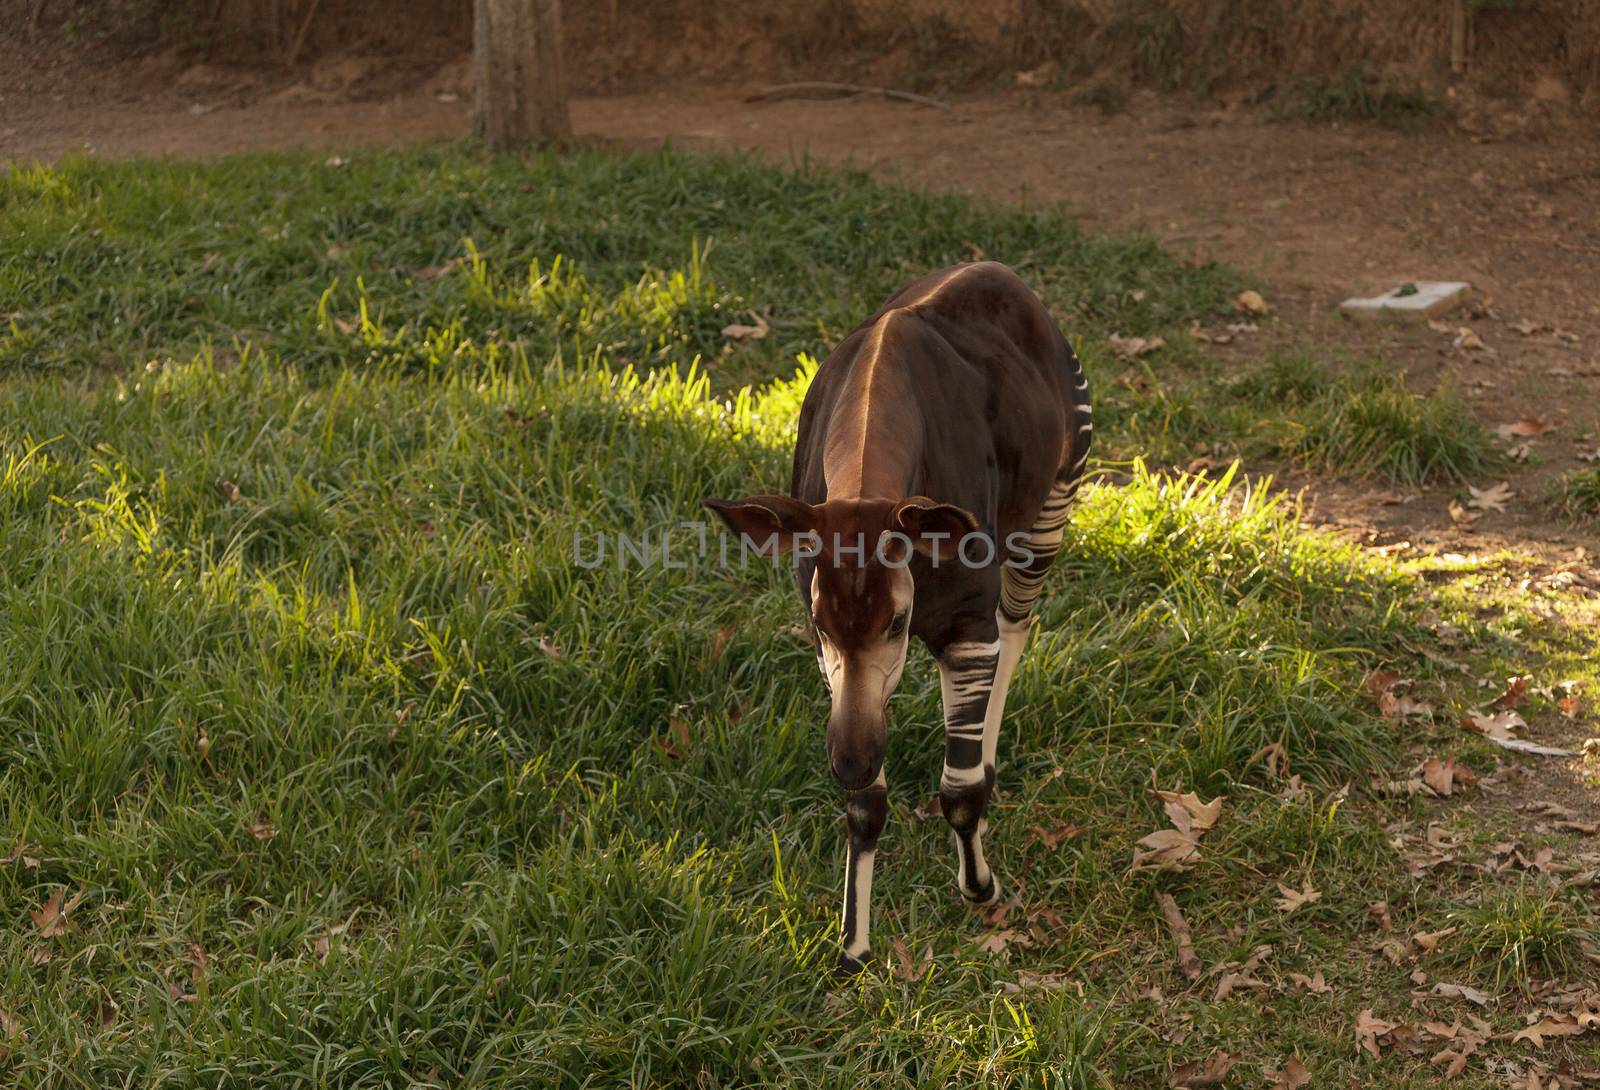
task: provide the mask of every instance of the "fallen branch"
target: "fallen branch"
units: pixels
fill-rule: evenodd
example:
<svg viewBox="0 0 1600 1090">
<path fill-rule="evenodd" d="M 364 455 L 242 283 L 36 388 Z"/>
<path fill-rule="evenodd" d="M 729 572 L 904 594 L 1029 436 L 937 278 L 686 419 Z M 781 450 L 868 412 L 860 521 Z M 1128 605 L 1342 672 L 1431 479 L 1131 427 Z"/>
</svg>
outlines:
<svg viewBox="0 0 1600 1090">
<path fill-rule="evenodd" d="M 910 92 L 886 88 L 838 83 L 812 81 L 769 86 L 746 96 L 744 102 L 773 101 L 796 98 L 810 98 L 851 97 L 861 95 L 878 95 L 889 99 L 949 110 L 951 105 L 942 101 Z"/>
<path fill-rule="evenodd" d="M 1203 969 L 1194 949 L 1192 932 L 1178 905 L 1170 895 L 1162 893 L 1157 898 L 1177 950 L 1178 965 L 1184 976 L 1192 981 L 1198 979 Z"/>
<path fill-rule="evenodd" d="M 1552 247 L 1570 252 L 1592 255 L 1600 255 L 1600 247 L 1585 246 L 1569 243 L 1554 239 L 1549 239 L 1527 235 L 1503 234 L 1495 234 L 1494 237 L 1507 241 L 1530 243 Z"/>
</svg>

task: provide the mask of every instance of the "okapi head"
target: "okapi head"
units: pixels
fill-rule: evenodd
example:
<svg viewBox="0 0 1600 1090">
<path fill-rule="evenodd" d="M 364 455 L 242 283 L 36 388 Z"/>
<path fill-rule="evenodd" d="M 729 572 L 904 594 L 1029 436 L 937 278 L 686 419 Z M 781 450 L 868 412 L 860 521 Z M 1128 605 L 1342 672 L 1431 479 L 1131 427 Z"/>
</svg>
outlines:
<svg viewBox="0 0 1600 1090">
<path fill-rule="evenodd" d="M 899 681 L 907 654 L 915 592 L 912 565 L 914 553 L 954 563 L 959 540 L 978 529 L 977 518 L 962 508 L 921 497 L 906 499 L 837 499 L 814 505 L 786 496 L 761 495 L 733 501 L 705 500 L 734 534 L 759 550 L 775 548 L 795 562 L 820 667 L 832 697 L 825 742 L 832 775 L 845 790 L 859 790 L 873 783 L 880 774 L 887 746 L 887 704 Z"/>
</svg>

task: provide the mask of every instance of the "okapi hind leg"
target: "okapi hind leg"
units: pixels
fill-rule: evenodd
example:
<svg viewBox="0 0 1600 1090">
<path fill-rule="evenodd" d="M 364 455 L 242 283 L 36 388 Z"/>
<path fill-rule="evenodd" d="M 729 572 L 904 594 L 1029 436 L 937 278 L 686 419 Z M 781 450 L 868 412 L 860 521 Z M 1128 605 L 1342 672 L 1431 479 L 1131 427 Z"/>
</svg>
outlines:
<svg viewBox="0 0 1600 1090">
<path fill-rule="evenodd" d="M 987 828 L 987 814 L 994 778 L 992 763 L 988 763 L 988 716 L 1001 648 L 997 634 L 984 633 L 988 638 L 955 642 L 946 646 L 937 657 L 944 706 L 946 754 L 939 786 L 942 813 L 951 828 L 956 852 L 958 887 L 964 898 L 976 904 L 990 904 L 999 897 L 999 884 L 985 860 L 982 840 Z"/>
<path fill-rule="evenodd" d="M 1003 568 L 1000 604 L 995 613 L 996 639 L 991 643 L 953 644 L 939 660 L 946 712 L 946 766 L 940 785 L 941 807 L 956 836 L 958 883 L 964 897 L 978 904 L 990 904 L 1000 898 L 999 882 L 984 859 L 982 841 L 988 830 L 987 814 L 996 779 L 996 754 L 1009 688 L 1032 626 L 1033 610 L 1043 581 L 1059 550 L 1067 517 L 1078 486 L 1081 462 L 1055 484 L 1027 537 L 1031 558 L 1025 566 Z"/>
<path fill-rule="evenodd" d="M 880 769 L 877 780 L 866 788 L 847 792 L 845 804 L 848 845 L 841 927 L 842 950 L 837 972 L 841 978 L 852 977 L 866 968 L 870 960 L 869 937 L 871 891 L 877 842 L 887 816 L 887 793 L 885 776 Z"/>
</svg>

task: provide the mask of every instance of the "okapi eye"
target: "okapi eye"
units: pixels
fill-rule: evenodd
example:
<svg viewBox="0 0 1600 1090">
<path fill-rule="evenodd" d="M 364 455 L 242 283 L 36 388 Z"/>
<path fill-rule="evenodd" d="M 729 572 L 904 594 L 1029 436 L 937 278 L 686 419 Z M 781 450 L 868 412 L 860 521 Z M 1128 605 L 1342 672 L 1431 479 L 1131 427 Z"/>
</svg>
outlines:
<svg viewBox="0 0 1600 1090">
<path fill-rule="evenodd" d="M 901 635 L 905 631 L 908 621 L 908 613 L 899 613 L 892 619 L 887 631 L 890 638 L 895 638 Z"/>
</svg>

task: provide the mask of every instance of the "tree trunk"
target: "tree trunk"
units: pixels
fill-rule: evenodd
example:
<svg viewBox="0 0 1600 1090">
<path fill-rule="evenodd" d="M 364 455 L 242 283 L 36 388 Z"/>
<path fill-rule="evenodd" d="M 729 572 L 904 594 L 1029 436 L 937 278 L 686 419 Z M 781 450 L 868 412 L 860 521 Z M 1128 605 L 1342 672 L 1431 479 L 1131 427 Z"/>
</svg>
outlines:
<svg viewBox="0 0 1600 1090">
<path fill-rule="evenodd" d="M 506 150 L 531 144 L 561 146 L 570 142 L 572 135 L 562 64 L 560 0 L 476 0 L 474 25 L 475 131 L 494 151 Z"/>
</svg>

